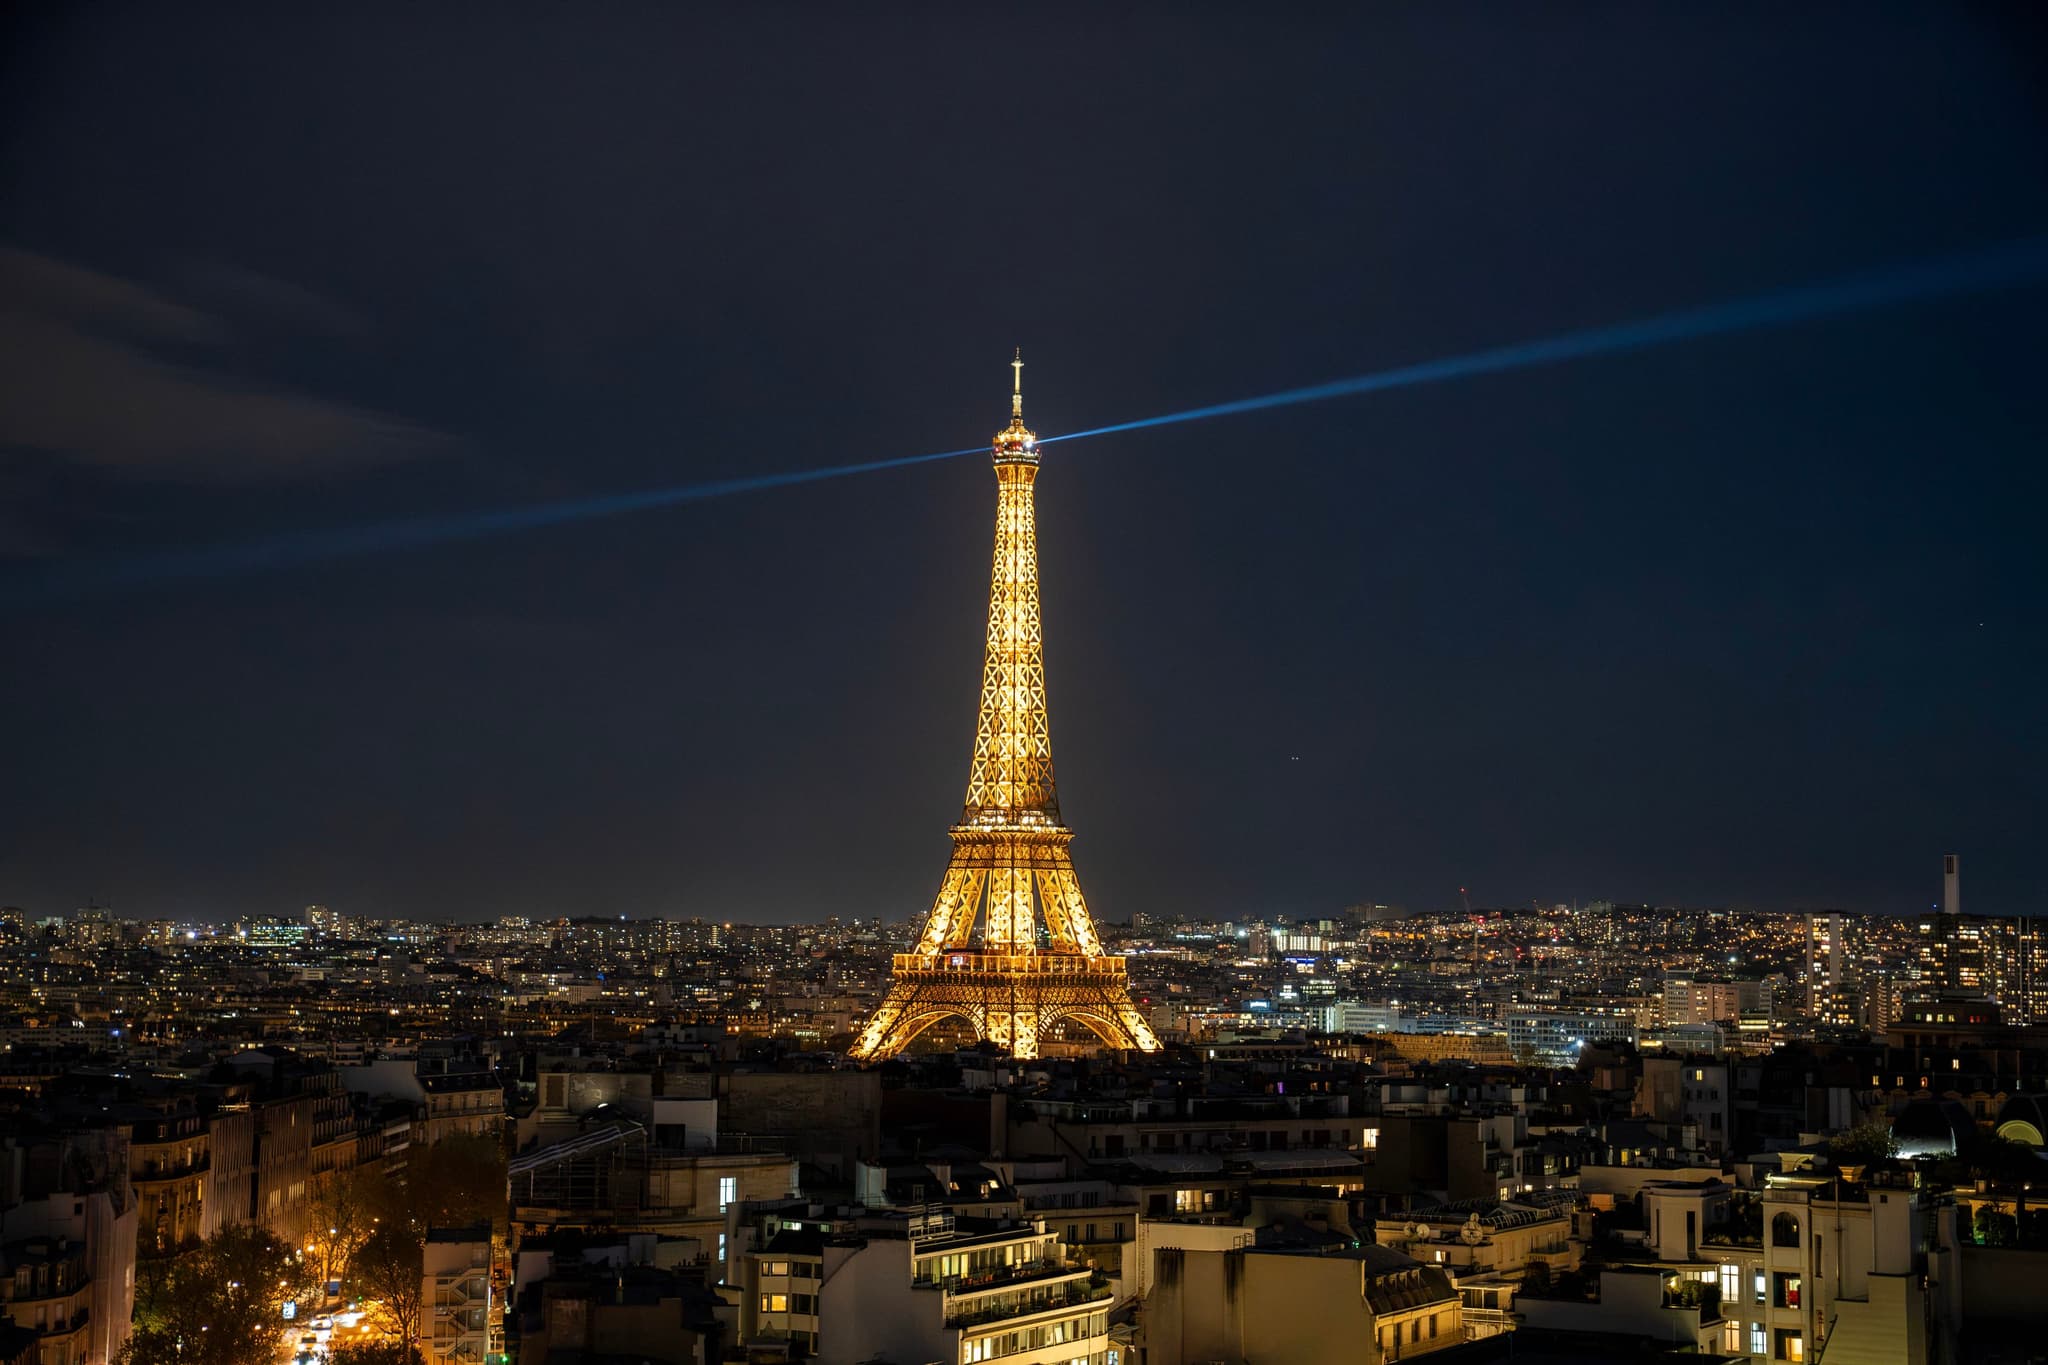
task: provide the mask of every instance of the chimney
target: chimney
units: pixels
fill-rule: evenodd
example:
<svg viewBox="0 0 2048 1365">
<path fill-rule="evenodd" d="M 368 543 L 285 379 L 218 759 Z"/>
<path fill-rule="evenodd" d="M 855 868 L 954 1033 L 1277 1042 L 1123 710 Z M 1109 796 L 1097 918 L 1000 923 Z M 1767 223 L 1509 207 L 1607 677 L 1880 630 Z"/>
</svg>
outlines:
<svg viewBox="0 0 2048 1365">
<path fill-rule="evenodd" d="M 1944 890 L 1943 911 L 1948 914 L 1960 914 L 1959 855 L 1947 854 L 1944 858 Z"/>
</svg>

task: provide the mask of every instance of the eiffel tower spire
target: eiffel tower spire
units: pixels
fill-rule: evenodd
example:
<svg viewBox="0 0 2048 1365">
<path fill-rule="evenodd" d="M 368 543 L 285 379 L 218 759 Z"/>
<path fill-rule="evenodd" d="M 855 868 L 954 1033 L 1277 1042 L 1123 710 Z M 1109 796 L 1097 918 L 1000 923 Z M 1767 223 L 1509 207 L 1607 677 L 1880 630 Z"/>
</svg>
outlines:
<svg viewBox="0 0 2048 1365">
<path fill-rule="evenodd" d="M 1021 347 L 1011 365 L 1016 373 L 1010 425 L 994 437 L 993 454 L 999 489 L 984 671 L 975 746 L 961 823 L 1060 822 L 1052 769 L 1039 598 L 1033 496 L 1038 464 L 1035 434 L 1022 424 Z"/>
<path fill-rule="evenodd" d="M 1036 1057 L 1044 1029 L 1071 1019 L 1110 1046 L 1154 1051 L 1160 1044 L 1130 999 L 1124 959 L 1104 955 L 1069 853 L 1073 833 L 1061 822 L 1052 768 L 1039 597 L 1033 495 L 1039 460 L 1035 434 L 1022 423 L 1021 352 L 1015 357 L 1011 422 L 994 437 L 992 456 L 999 489 L 984 668 L 974 748 L 961 820 L 951 830 L 954 852 L 914 952 L 895 955 L 891 988 L 854 1045 L 857 1060 L 885 1060 L 943 1017 L 958 1016 L 1019 1058 Z"/>
</svg>

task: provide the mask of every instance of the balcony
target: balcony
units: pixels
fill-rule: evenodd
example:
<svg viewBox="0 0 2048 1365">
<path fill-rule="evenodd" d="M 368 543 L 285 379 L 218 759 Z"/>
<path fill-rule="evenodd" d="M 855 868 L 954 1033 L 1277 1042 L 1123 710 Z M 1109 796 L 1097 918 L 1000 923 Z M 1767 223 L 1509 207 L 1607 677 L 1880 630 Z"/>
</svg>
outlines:
<svg viewBox="0 0 2048 1365">
<path fill-rule="evenodd" d="M 1087 1267 L 1051 1261 L 1034 1261 L 973 1274 L 940 1278 L 921 1277 L 913 1279 L 912 1287 L 916 1289 L 938 1289 L 953 1297 L 964 1297 L 1032 1283 L 1088 1274 Z"/>
<path fill-rule="evenodd" d="M 455 1328 L 463 1335 L 485 1332 L 488 1325 L 488 1311 L 482 1307 L 462 1308 L 439 1306 L 433 1310 L 434 1331 L 437 1336 L 447 1335 L 442 1328 L 443 1323 Z"/>
<path fill-rule="evenodd" d="M 43 1339 L 46 1344 L 53 1338 L 81 1333 L 86 1329 L 90 1322 L 90 1310 L 81 1306 L 67 1319 L 60 1319 L 47 1325 L 43 1330 Z"/>
<path fill-rule="evenodd" d="M 742 1156 L 782 1157 L 787 1155 L 792 1139 L 786 1135 L 768 1135 L 724 1134 L 714 1143 L 681 1146 L 664 1143 L 651 1143 L 648 1148 L 649 1157 L 675 1162 L 679 1159 L 716 1158 Z"/>
<path fill-rule="evenodd" d="M 1595 1281 L 1575 1274 L 1562 1277 L 1547 1291 L 1525 1286 L 1516 1295 L 1512 1317 L 1523 1327 L 1555 1331 L 1619 1333 L 1695 1349 L 1707 1343 L 1722 1321 L 1718 1288 L 1699 1282 L 1666 1283 L 1661 1273 L 1633 1268 L 1608 1268 Z"/>
<path fill-rule="evenodd" d="M 17 1320 L 22 1309 L 30 1305 L 68 1299 L 85 1299 L 92 1287 L 92 1279 L 85 1271 L 82 1261 L 60 1263 L 58 1270 L 70 1272 L 52 1276 L 38 1276 L 26 1290 L 17 1291 L 9 1301 L 14 1307 Z"/>
<path fill-rule="evenodd" d="M 1066 1312 L 1096 1304 L 1107 1304 L 1114 1294 L 1104 1278 L 1096 1274 L 1084 1281 L 1062 1286 L 1042 1297 L 1034 1296 L 1024 1303 L 989 1305 L 967 1308 L 946 1315 L 945 1324 L 949 1329 L 965 1329 L 1000 1321 L 1020 1321 L 1043 1314 Z"/>
<path fill-rule="evenodd" d="M 488 1299 L 489 1289 L 487 1280 L 480 1274 L 440 1279 L 436 1285 L 437 1299 L 447 1306 L 459 1307 Z"/>
<path fill-rule="evenodd" d="M 1204 1210 L 1170 1211 L 1144 1215 L 1144 1222 L 1202 1226 L 1242 1226 L 1248 1207 L 1226 1207 Z"/>
<path fill-rule="evenodd" d="M 176 1163 L 160 1163 L 153 1161 L 145 1163 L 143 1170 L 131 1177 L 132 1183 L 138 1187 L 181 1180 L 207 1173 L 210 1169 L 210 1154 L 198 1156 L 192 1162 Z"/>
<path fill-rule="evenodd" d="M 1663 1295 L 1662 1309 L 1682 1316 L 1695 1315 L 1700 1327 L 1708 1327 L 1723 1320 L 1718 1290 L 1708 1288 L 1698 1282 L 1689 1282 L 1677 1289 L 1667 1289 Z"/>
</svg>

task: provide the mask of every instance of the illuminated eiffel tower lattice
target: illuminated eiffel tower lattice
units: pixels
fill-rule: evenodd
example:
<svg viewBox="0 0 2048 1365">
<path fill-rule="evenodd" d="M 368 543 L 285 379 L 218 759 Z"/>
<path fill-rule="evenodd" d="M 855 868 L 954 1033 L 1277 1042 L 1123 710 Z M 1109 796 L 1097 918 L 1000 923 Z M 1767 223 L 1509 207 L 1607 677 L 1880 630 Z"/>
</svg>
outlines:
<svg viewBox="0 0 2048 1365">
<path fill-rule="evenodd" d="M 994 438 L 998 501 L 985 661 L 974 750 L 962 817 L 952 829 L 953 855 L 914 952 L 894 955 L 891 988 L 852 1048 L 855 1059 L 874 1061 L 893 1056 L 934 1023 L 955 1016 L 1017 1058 L 1036 1057 L 1045 1032 L 1066 1020 L 1080 1025 L 1111 1047 L 1155 1052 L 1160 1043 L 1131 1000 L 1124 958 L 1104 954 L 1070 855 L 1072 833 L 1060 819 L 1052 766 L 1039 596 L 1033 493 L 1039 462 L 1036 437 L 1023 423 L 1019 355 L 1010 424 Z"/>
</svg>

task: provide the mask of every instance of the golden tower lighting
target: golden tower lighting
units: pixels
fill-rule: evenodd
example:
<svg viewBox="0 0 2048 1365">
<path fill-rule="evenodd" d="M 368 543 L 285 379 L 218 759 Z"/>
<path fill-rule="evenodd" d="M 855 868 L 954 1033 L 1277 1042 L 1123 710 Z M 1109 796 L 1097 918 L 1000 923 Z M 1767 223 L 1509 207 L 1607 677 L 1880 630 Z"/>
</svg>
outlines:
<svg viewBox="0 0 2048 1365">
<path fill-rule="evenodd" d="M 1131 1000 L 1123 957 L 1104 955 L 1069 854 L 1073 834 L 1060 820 L 1052 767 L 1039 599 L 1033 492 L 1039 461 L 1035 435 L 1022 424 L 1021 354 L 1011 363 L 1015 373 L 1011 423 L 993 441 L 998 500 L 984 671 L 974 749 L 962 816 L 952 830 L 953 854 L 914 951 L 894 956 L 891 988 L 851 1050 L 857 1060 L 878 1061 L 893 1056 L 937 1021 L 955 1015 L 1018 1058 L 1036 1057 L 1043 1032 L 1061 1021 L 1079 1022 L 1110 1047 L 1156 1052 L 1160 1043 Z"/>
</svg>

